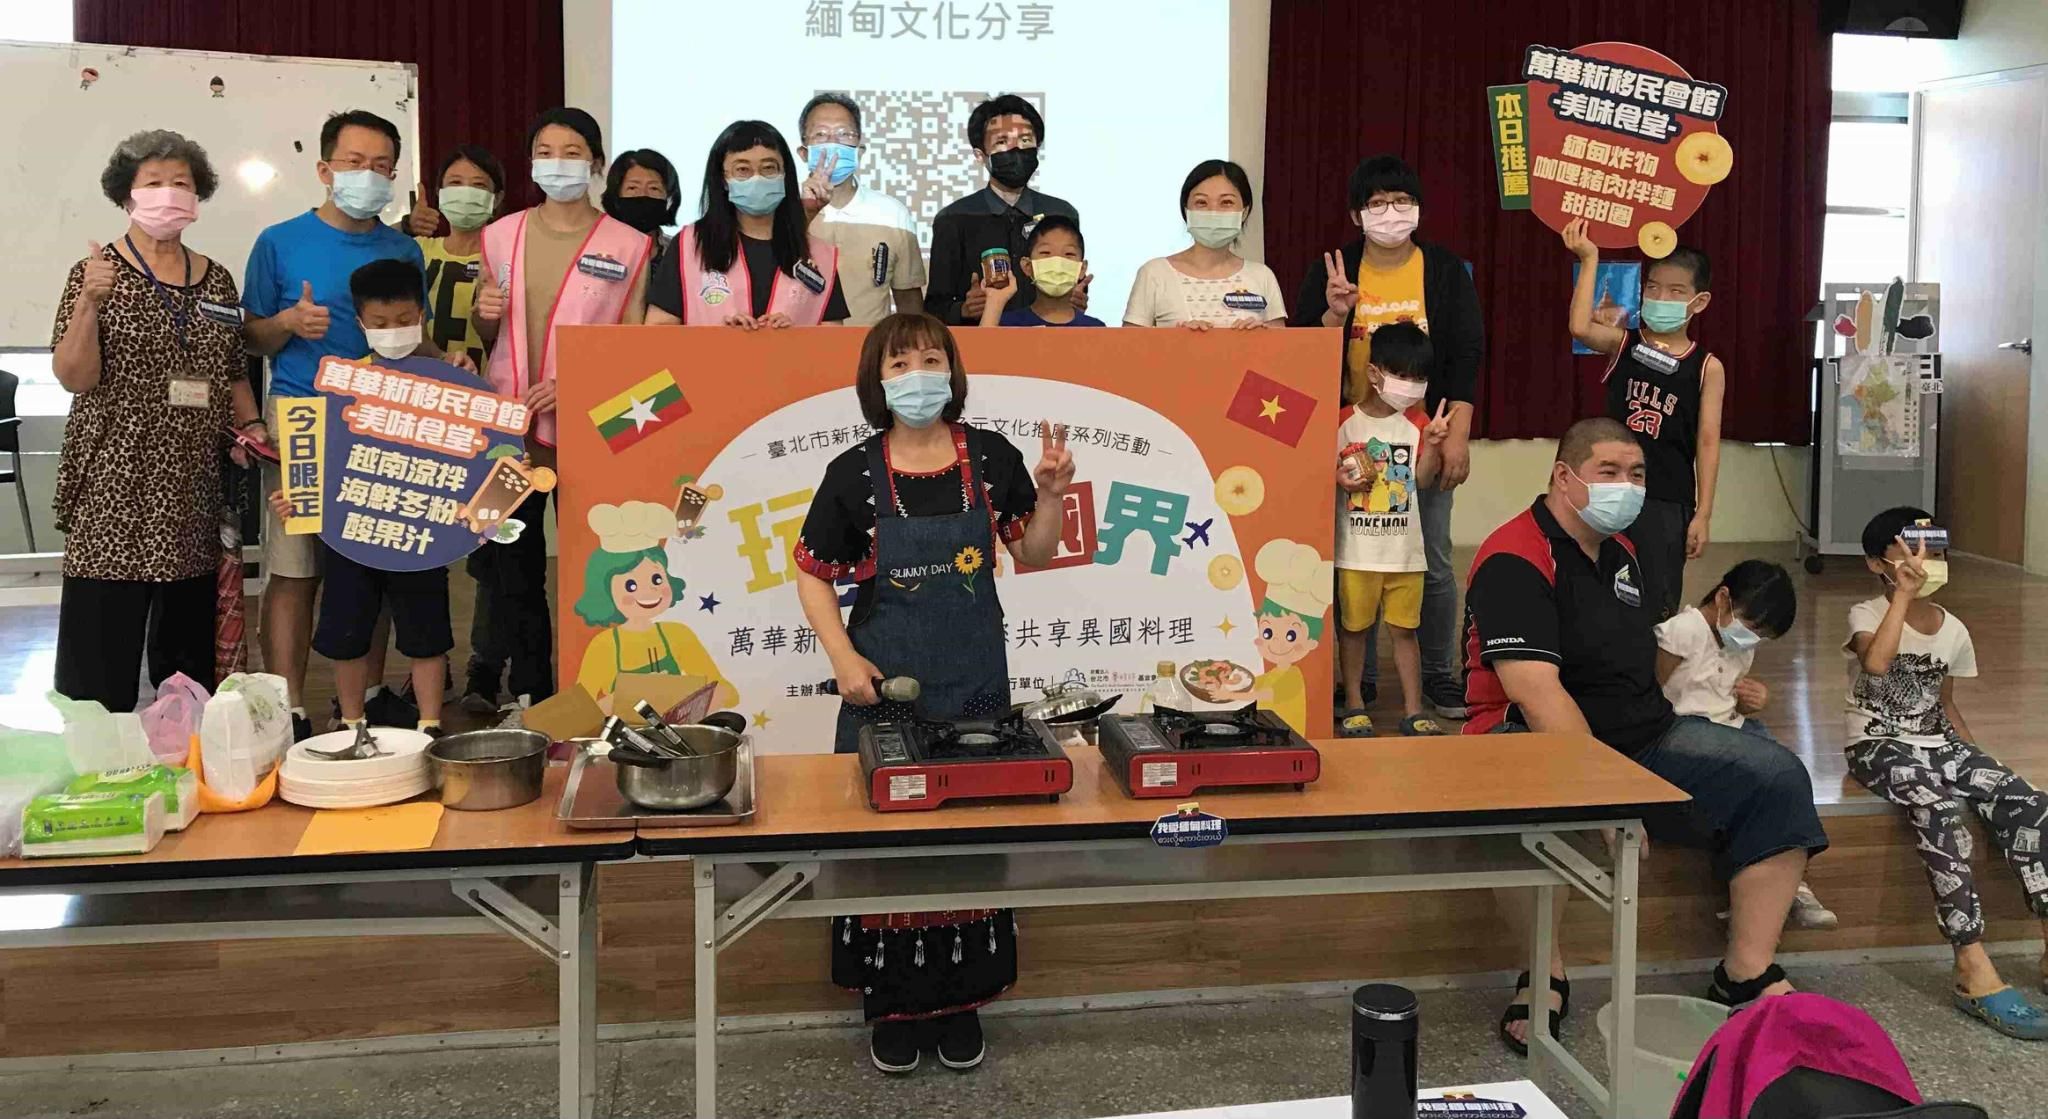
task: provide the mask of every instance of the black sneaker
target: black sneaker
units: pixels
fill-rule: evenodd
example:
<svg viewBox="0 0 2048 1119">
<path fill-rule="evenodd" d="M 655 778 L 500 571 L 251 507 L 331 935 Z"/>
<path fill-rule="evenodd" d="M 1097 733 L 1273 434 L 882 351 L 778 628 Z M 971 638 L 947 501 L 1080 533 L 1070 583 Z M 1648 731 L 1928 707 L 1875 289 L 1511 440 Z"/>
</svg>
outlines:
<svg viewBox="0 0 2048 1119">
<path fill-rule="evenodd" d="M 295 713 L 291 715 L 293 739 L 294 742 L 302 742 L 313 736 L 313 729 L 310 721 L 306 716 Z"/>
<path fill-rule="evenodd" d="M 920 1054 L 915 1023 L 899 1021 L 879 1021 L 873 1024 L 871 1035 L 871 1060 L 876 1068 L 885 1073 L 900 1075 L 914 1072 L 920 1063 Z"/>
<path fill-rule="evenodd" d="M 418 732 L 424 734 L 432 740 L 437 740 L 445 737 L 448 732 L 439 724 L 429 726 L 421 726 L 417 727 Z"/>
<path fill-rule="evenodd" d="M 485 682 L 472 681 L 460 699 L 459 704 L 463 710 L 473 715 L 482 716 L 493 716 L 499 711 L 500 703 L 495 687 Z"/>
<path fill-rule="evenodd" d="M 388 687 L 366 700 L 363 711 L 372 725 L 392 727 L 408 728 L 416 726 L 420 718 L 417 706 Z"/>
<path fill-rule="evenodd" d="M 1429 704 L 1443 717 L 1455 719 L 1466 719 L 1469 715 L 1463 685 L 1455 680 L 1440 680 L 1425 681 L 1424 695 Z"/>
<path fill-rule="evenodd" d="M 942 1064 L 951 1069 L 963 1071 L 974 1068 L 983 1062 L 985 1054 L 984 1036 L 977 1012 L 972 1010 L 938 1019 L 933 1023 L 936 1040 L 936 1052 Z"/>
</svg>

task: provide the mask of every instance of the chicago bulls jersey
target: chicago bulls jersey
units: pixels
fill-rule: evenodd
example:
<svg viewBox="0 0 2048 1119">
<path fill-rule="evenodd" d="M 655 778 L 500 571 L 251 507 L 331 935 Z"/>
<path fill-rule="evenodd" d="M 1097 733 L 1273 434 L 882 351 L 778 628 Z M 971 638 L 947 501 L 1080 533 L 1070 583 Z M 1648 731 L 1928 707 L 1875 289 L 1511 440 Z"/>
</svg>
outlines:
<svg viewBox="0 0 2048 1119">
<path fill-rule="evenodd" d="M 1692 507 L 1696 500 L 1694 475 L 1703 370 L 1708 355 L 1695 340 L 1683 351 L 1669 354 L 1644 340 L 1639 331 L 1629 330 L 1623 345 L 1614 353 L 1605 376 L 1607 413 L 1633 430 L 1645 456 L 1647 497 Z"/>
</svg>

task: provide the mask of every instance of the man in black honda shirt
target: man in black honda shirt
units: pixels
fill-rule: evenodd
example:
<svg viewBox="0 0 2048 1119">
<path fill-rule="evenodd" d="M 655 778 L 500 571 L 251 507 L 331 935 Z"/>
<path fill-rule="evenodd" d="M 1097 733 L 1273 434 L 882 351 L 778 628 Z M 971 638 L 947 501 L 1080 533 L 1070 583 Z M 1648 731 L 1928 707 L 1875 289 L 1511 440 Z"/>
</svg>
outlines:
<svg viewBox="0 0 2048 1119">
<path fill-rule="evenodd" d="M 1590 734 L 1692 796 L 1691 813 L 1713 833 L 1716 871 L 1728 880 L 1731 906 L 1725 957 L 1716 969 L 1709 997 L 1735 1007 L 1791 989 L 1773 955 L 1809 857 L 1829 845 L 1814 806 L 1810 776 L 1797 756 L 1767 740 L 1707 720 L 1677 718 L 1656 680 L 1656 609 L 1646 592 L 1634 545 L 1624 535 L 1644 501 L 1644 454 L 1630 430 L 1611 418 L 1593 418 L 1575 423 L 1560 440 L 1546 493 L 1488 537 L 1477 554 L 1467 588 L 1470 734 L 1524 730 L 1554 734 Z M 1527 1030 L 1526 987 L 1501 1021 L 1501 1035 L 1520 1052 Z M 1532 918 L 1524 890 L 1502 899 L 1512 922 L 1525 924 Z M 1561 949 L 1552 961 L 1553 1009 L 1566 998 Z M 1511 739 L 1503 739 L 1504 759 L 1515 754 Z"/>
<path fill-rule="evenodd" d="M 1079 222 L 1079 214 L 1067 201 L 1029 189 L 1036 170 L 1045 127 L 1040 113 L 1021 96 L 1005 94 L 979 104 L 970 114 L 966 135 L 978 161 L 987 166 L 989 186 L 947 206 L 935 217 L 925 310 L 951 325 L 979 324 L 986 298 L 982 282 L 984 254 L 993 249 L 1006 249 L 1012 263 L 1026 256 L 1028 232 L 1041 217 L 1057 215 Z M 1022 270 L 1011 266 L 1008 274 L 1020 289 L 1010 304 L 1028 307 L 1036 289 Z M 1076 310 L 1085 310 L 1088 284 L 1085 278 L 1073 297 Z"/>
</svg>

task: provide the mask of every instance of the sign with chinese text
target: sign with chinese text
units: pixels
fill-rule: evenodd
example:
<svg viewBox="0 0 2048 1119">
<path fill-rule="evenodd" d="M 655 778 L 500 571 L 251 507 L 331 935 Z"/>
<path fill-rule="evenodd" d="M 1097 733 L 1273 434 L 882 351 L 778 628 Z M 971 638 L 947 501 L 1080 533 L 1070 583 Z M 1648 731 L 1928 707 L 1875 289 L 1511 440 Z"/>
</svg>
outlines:
<svg viewBox="0 0 2048 1119">
<path fill-rule="evenodd" d="M 998 546 L 961 559 L 960 583 L 1001 595 L 1012 700 L 1029 701 L 1067 681 L 1122 696 L 1131 711 L 1162 660 L 1230 662 L 1244 670 L 1218 704 L 1261 702 L 1313 737 L 1330 734 L 1327 694 L 1336 620 L 1330 608 L 1339 337 L 1331 331 L 1256 331 L 1232 338 L 1173 331 L 954 331 L 971 378 L 963 419 L 1017 445 L 1027 467 L 1039 458 L 1041 422 L 1066 423 L 1078 473 L 1061 510 L 1060 546 L 1046 566 L 1023 570 Z M 561 333 L 559 677 L 601 699 L 638 665 L 713 677 L 730 684 L 764 751 L 829 751 L 840 700 L 828 688 L 834 672 L 800 606 L 792 555 L 827 465 L 870 437 L 851 384 L 864 332 L 851 330 L 740 331 L 567 327 Z M 620 448 L 600 406 L 661 371 L 670 371 L 691 410 Z"/>
<path fill-rule="evenodd" d="M 521 401 L 494 394 L 480 378 L 434 359 L 411 357 L 368 366 L 330 357 L 319 366 L 315 386 L 323 395 L 325 435 L 320 456 L 321 538 L 341 555 L 379 570 L 418 571 L 447 566 L 474 551 L 484 540 L 518 530 L 503 523 L 529 490 L 551 488 L 552 472 L 527 467 L 519 458 L 529 415 Z M 292 429 L 287 415 L 287 457 Z"/>
<path fill-rule="evenodd" d="M 1627 43 L 1599 42 L 1567 50 L 1539 45 L 1526 49 L 1522 76 L 1526 82 L 1528 206 L 1548 227 L 1559 231 L 1574 218 L 1587 218 L 1589 239 L 1604 249 L 1637 248 L 1653 260 L 1665 257 L 1677 244 L 1675 229 L 1697 212 L 1711 186 L 1727 177 L 1732 167 L 1732 148 L 1718 132 L 1729 94 L 1723 86 L 1693 78 L 1674 61 L 1649 48 Z M 1501 138 L 1506 119 L 1498 95 L 1517 86 L 1489 87 L 1504 206 L 1508 206 L 1507 149 Z"/>
<path fill-rule="evenodd" d="M 323 519 L 322 453 L 326 427 L 326 402 L 323 397 L 278 398 L 274 410 L 279 426 L 281 483 L 293 513 L 283 521 L 286 535 L 313 535 L 321 532 Z"/>
<path fill-rule="evenodd" d="M 1526 210 L 1530 208 L 1530 191 L 1528 133 L 1528 110 L 1529 88 L 1526 84 L 1492 86 L 1487 89 L 1492 123 L 1492 137 L 1501 207 L 1505 210 Z"/>
</svg>

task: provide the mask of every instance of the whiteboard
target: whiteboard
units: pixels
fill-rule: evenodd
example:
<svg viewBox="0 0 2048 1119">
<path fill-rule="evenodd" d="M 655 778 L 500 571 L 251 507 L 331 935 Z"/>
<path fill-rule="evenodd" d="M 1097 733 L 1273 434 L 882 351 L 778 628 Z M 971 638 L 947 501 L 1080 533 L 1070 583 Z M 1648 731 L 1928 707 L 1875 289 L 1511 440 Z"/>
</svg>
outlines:
<svg viewBox="0 0 2048 1119">
<path fill-rule="evenodd" d="M 135 131 L 165 127 L 203 146 L 219 179 L 218 189 L 184 239 L 192 249 L 221 263 L 240 285 L 248 252 L 261 229 L 318 205 L 325 195 L 316 177 L 319 131 L 328 114 L 360 107 L 394 122 L 403 139 L 394 200 L 382 219 L 399 221 L 417 177 L 418 113 L 416 70 L 411 64 L 274 57 L 97 45 L 0 42 L 0 158 L 10 190 L 0 191 L 0 224 L 10 244 L 9 278 L 0 301 L 0 349 L 47 349 L 58 300 L 69 268 L 86 253 L 88 242 L 118 239 L 128 222 L 100 191 L 99 178 L 117 143 Z M 219 97 L 209 87 L 215 76 L 223 82 Z M 82 76 L 87 68 L 98 72 L 89 84 Z"/>
</svg>

